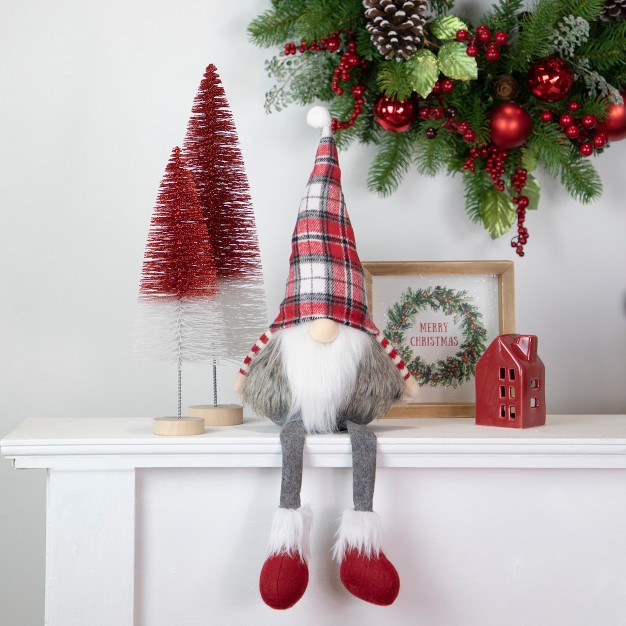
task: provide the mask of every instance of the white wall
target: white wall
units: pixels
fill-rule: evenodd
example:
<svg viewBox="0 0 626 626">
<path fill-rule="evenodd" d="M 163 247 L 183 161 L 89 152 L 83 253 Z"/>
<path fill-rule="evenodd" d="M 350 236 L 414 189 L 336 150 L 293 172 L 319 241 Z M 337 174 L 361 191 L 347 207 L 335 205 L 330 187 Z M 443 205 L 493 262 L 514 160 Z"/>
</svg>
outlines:
<svg viewBox="0 0 626 626">
<path fill-rule="evenodd" d="M 175 366 L 133 362 L 130 347 L 143 248 L 158 185 L 172 147 L 182 142 L 191 105 L 206 64 L 217 64 L 236 121 L 254 199 L 271 317 L 282 297 L 295 213 L 313 161 L 318 134 L 304 124 L 304 111 L 295 108 L 267 117 L 262 104 L 270 83 L 263 70 L 264 52 L 249 44 L 245 30 L 250 19 L 268 7 L 264 0 L 217 4 L 209 0 L 80 2 L 76 0 L 7 0 L 0 9 L 0 211 L 1 402 L 0 435 L 28 416 L 147 416 L 171 413 L 176 407 Z M 588 207 L 579 206 L 546 177 L 540 211 L 529 214 L 527 222 L 531 234 L 526 257 L 518 261 L 506 238 L 493 243 L 481 228 L 464 219 L 460 180 L 411 176 L 394 196 L 383 200 L 367 192 L 364 183 L 372 152 L 359 146 L 341 156 L 344 188 L 362 260 L 515 259 L 518 330 L 537 334 L 548 375 L 548 410 L 552 413 L 626 413 L 626 349 L 625 314 L 626 225 L 623 198 L 623 175 L 626 144 L 623 140 L 596 161 L 606 186 L 603 199 Z M 11 626 L 32 626 L 42 622 L 45 476 L 37 472 L 13 472 L 5 460 L 0 465 L 0 621 L 11 610 Z M 205 402 L 209 398 L 208 370 L 189 368 L 184 375 L 185 403 Z M 233 401 L 231 369 L 221 368 L 222 401 Z"/>
</svg>

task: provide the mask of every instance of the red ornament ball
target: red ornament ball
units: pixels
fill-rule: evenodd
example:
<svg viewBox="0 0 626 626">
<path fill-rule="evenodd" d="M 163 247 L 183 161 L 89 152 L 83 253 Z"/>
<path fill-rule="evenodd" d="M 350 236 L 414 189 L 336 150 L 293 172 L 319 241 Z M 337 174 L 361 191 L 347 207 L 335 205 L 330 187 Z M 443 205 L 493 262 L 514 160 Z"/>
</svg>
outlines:
<svg viewBox="0 0 626 626">
<path fill-rule="evenodd" d="M 537 61 L 531 66 L 528 78 L 528 82 L 532 93 L 541 100 L 547 102 L 555 102 L 564 99 L 570 91 L 574 82 L 574 76 L 572 68 L 567 62 L 557 57 L 547 57 Z"/>
<path fill-rule="evenodd" d="M 608 139 L 614 141 L 626 138 L 626 105 L 624 104 L 619 105 L 615 104 L 610 104 L 607 108 L 607 119 L 602 122 L 598 125 L 598 130 L 607 135 Z M 626 92 L 622 92 L 621 96 L 626 97 Z"/>
<path fill-rule="evenodd" d="M 532 132 L 532 121 L 528 112 L 519 104 L 512 102 L 505 102 L 494 107 L 490 113 L 490 124 L 491 140 L 496 146 L 507 149 L 518 147 L 522 145 Z"/>
<path fill-rule="evenodd" d="M 410 128 L 416 117 L 416 107 L 411 99 L 407 99 L 400 101 L 396 100 L 385 95 L 381 94 L 375 103 L 373 113 L 377 122 L 383 129 L 393 132 L 404 132 Z"/>
</svg>

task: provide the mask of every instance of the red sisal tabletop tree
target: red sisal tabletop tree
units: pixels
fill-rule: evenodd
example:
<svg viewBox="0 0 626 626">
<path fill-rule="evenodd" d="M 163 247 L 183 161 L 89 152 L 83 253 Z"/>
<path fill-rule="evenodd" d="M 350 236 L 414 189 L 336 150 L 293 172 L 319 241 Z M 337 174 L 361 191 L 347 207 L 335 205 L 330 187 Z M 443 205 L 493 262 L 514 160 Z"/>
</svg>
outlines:
<svg viewBox="0 0 626 626">
<path fill-rule="evenodd" d="M 226 323 L 225 351 L 220 357 L 238 363 L 262 329 L 258 321 L 267 319 L 260 255 L 254 215 L 246 172 L 235 125 L 223 87 L 215 66 L 211 64 L 207 67 L 195 98 L 183 148 L 185 161 L 195 181 L 196 192 L 204 217 L 215 256 L 216 268 L 220 291 L 220 304 Z"/>
<path fill-rule="evenodd" d="M 211 64 L 206 69 L 194 101 L 183 146 L 185 162 L 194 179 L 197 194 L 214 252 L 220 294 L 218 306 L 225 321 L 223 352 L 213 356 L 213 408 L 204 406 L 193 407 L 194 414 L 204 414 L 208 423 L 221 423 L 221 416 L 214 421 L 210 415 L 217 415 L 217 399 L 216 362 L 223 360 L 238 363 L 265 327 L 261 325 L 267 318 L 261 263 L 254 214 L 245 167 L 239 144 L 237 132 L 225 92 L 215 66 Z M 233 410 L 241 414 L 239 405 L 224 405 L 223 410 Z M 241 418 L 234 415 L 226 423 L 238 423 Z"/>
<path fill-rule="evenodd" d="M 219 290 L 215 256 L 191 174 L 185 169 L 180 148 L 176 147 L 172 152 L 163 177 L 152 217 L 146 246 L 139 292 L 140 309 L 136 335 L 136 351 L 142 356 L 159 360 L 174 360 L 178 367 L 178 420 L 181 420 L 181 375 L 183 362 L 205 362 L 209 355 L 223 353 L 223 317 L 217 305 Z M 201 421 L 203 433 L 205 423 Z"/>
</svg>

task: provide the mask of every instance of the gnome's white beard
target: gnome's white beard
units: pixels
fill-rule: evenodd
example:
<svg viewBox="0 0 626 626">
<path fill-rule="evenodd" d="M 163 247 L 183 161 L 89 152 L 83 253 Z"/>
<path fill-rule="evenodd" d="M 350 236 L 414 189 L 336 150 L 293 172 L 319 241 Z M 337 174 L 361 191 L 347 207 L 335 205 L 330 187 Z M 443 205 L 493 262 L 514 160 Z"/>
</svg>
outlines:
<svg viewBox="0 0 626 626">
<path fill-rule="evenodd" d="M 307 432 L 312 433 L 332 432 L 337 430 L 337 412 L 353 389 L 359 364 L 371 340 L 366 332 L 343 325 L 339 326 L 339 334 L 332 343 L 321 343 L 314 340 L 309 334 L 310 321 L 282 330 L 278 336 L 285 374 L 290 384 L 292 402 L 289 418 L 300 414 Z"/>
</svg>

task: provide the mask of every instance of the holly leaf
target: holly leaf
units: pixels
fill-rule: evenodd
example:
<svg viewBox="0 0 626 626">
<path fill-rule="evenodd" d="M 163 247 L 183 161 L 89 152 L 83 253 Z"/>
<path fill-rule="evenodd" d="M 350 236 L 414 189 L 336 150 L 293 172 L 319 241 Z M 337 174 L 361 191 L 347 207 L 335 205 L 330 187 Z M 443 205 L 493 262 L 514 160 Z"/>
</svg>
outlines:
<svg viewBox="0 0 626 626">
<path fill-rule="evenodd" d="M 466 45 L 462 42 L 453 41 L 444 44 L 440 49 L 438 55 L 438 63 L 440 71 L 446 76 L 455 80 L 473 80 L 477 78 L 477 66 L 476 59 L 467 55 L 466 50 Z"/>
<path fill-rule="evenodd" d="M 411 83 L 413 90 L 419 94 L 422 98 L 426 98 L 431 92 L 439 76 L 439 69 L 436 55 L 430 51 L 425 49 L 421 49 L 416 52 L 407 63 L 410 63 Z"/>
<path fill-rule="evenodd" d="M 541 192 L 541 188 L 539 180 L 530 174 L 528 173 L 525 186 L 521 193 L 529 199 L 529 204 L 526 209 L 533 210 L 538 209 Z M 509 184 L 509 191 L 512 196 L 518 196 L 517 192 L 511 184 Z"/>
<path fill-rule="evenodd" d="M 538 208 L 541 192 L 541 188 L 539 180 L 532 175 L 528 174 L 527 176 L 526 185 L 521 193 L 529 198 L 529 204 L 527 209 L 533 210 Z"/>
<path fill-rule="evenodd" d="M 523 149 L 522 152 L 521 166 L 529 171 L 534 171 L 536 168 L 538 163 L 537 158 L 535 151 L 531 148 L 527 148 Z"/>
<path fill-rule="evenodd" d="M 480 205 L 480 212 L 483 223 L 487 231 L 492 239 L 496 239 L 507 232 L 515 221 L 516 215 L 512 202 L 504 193 L 494 188 L 490 188 L 484 195 Z"/>
<path fill-rule="evenodd" d="M 441 40 L 451 40 L 455 39 L 457 30 L 469 30 L 466 24 L 456 16 L 448 15 L 449 16 L 444 16 L 437 19 L 431 24 L 430 28 L 432 35 Z"/>
</svg>

